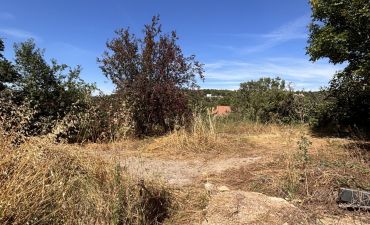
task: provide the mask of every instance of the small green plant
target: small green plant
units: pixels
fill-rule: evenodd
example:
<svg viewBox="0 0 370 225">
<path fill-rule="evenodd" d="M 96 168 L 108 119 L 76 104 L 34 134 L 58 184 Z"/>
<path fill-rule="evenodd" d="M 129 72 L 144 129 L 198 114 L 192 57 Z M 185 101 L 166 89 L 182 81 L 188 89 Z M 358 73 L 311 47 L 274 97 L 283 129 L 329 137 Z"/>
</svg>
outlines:
<svg viewBox="0 0 370 225">
<path fill-rule="evenodd" d="M 116 225 L 121 225 L 125 224 L 125 217 L 126 219 L 125 210 L 125 203 L 124 205 L 125 199 L 125 190 L 122 184 L 121 167 L 119 163 L 118 162 L 115 168 L 114 181 L 116 192 L 116 201 L 114 205 L 113 206 L 113 224 Z"/>
<path fill-rule="evenodd" d="M 307 195 L 309 195 L 308 182 L 307 169 L 307 165 L 309 161 L 309 157 L 308 150 L 312 143 L 305 135 L 301 135 L 299 141 L 297 141 L 298 151 L 288 162 L 287 167 L 287 172 L 283 180 L 282 189 L 286 195 L 286 198 L 293 199 L 297 195 L 301 188 L 302 182 L 304 182 L 305 189 Z"/>
<path fill-rule="evenodd" d="M 302 135 L 297 143 L 299 152 L 298 153 L 299 160 L 303 168 L 303 174 L 301 174 L 300 181 L 304 181 L 305 185 L 306 195 L 309 195 L 308 181 L 307 170 L 307 165 L 309 161 L 308 149 L 312 144 L 312 142 L 304 135 Z"/>
<path fill-rule="evenodd" d="M 298 147 L 298 155 L 299 159 L 302 163 L 304 168 L 306 168 L 306 166 L 309 160 L 308 150 L 312 143 L 305 135 L 302 135 L 297 143 Z"/>
</svg>

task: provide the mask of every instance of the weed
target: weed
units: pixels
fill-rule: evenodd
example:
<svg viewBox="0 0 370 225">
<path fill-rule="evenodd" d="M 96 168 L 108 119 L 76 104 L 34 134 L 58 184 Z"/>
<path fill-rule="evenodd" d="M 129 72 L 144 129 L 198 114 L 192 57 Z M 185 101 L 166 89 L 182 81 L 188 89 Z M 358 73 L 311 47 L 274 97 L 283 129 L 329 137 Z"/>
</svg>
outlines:
<svg viewBox="0 0 370 225">
<path fill-rule="evenodd" d="M 307 164 L 309 160 L 309 156 L 308 151 L 309 147 L 313 144 L 312 143 L 306 136 L 302 135 L 297 143 L 299 152 L 298 151 L 298 156 L 300 160 L 301 161 L 304 168 L 306 168 Z"/>
</svg>

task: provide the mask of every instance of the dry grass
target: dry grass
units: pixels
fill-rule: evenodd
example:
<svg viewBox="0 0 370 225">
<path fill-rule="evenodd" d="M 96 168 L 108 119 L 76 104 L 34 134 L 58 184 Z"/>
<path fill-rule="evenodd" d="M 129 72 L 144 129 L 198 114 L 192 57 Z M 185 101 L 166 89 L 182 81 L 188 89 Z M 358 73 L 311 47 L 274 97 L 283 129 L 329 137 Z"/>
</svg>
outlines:
<svg viewBox="0 0 370 225">
<path fill-rule="evenodd" d="M 155 154 L 156 156 L 165 154 L 170 155 L 185 156 L 185 158 L 198 157 L 208 158 L 217 156 L 234 154 L 241 155 L 254 149 L 258 148 L 259 141 L 250 140 L 256 137 L 260 137 L 265 134 L 276 136 L 277 135 L 286 135 L 282 132 L 295 132 L 300 129 L 307 129 L 302 126 L 296 126 L 296 127 L 273 124 L 262 124 L 244 121 L 245 122 L 234 122 L 224 121 L 225 118 L 208 115 L 206 116 L 195 116 L 194 121 L 190 129 L 186 129 L 182 128 L 162 137 L 141 141 L 142 144 L 140 148 L 141 152 L 150 152 Z"/>
<path fill-rule="evenodd" d="M 170 192 L 162 185 L 155 183 L 145 183 L 134 179 L 124 173 L 119 166 L 115 166 L 86 154 L 80 148 L 67 145 L 53 145 L 47 140 L 32 140 L 16 148 L 10 148 L 2 144 L 0 151 L 0 224 L 158 224 L 169 216 L 171 208 Z M 3 139 L 0 143 L 8 142 Z"/>
<path fill-rule="evenodd" d="M 336 202 L 337 190 L 340 186 L 370 190 L 370 143 L 343 139 L 313 137 L 306 126 L 287 126 L 272 124 L 260 124 L 245 122 L 227 122 L 210 117 L 196 117 L 190 130 L 180 129 L 163 137 L 135 140 L 130 139 L 106 144 L 88 144 L 83 147 L 70 145 L 54 145 L 46 140 L 29 141 L 18 148 L 9 148 L 9 139 L 0 139 L 0 223 L 9 224 L 51 224 L 154 224 L 168 217 L 164 224 L 183 224 L 200 223 L 204 218 L 204 209 L 207 205 L 208 197 L 198 184 L 188 187 L 175 190 L 167 188 L 157 182 L 140 182 L 126 173 L 121 168 L 116 166 L 114 158 L 118 160 L 131 155 L 142 154 L 148 157 L 175 157 L 179 160 L 188 160 L 196 158 L 260 157 L 259 162 L 239 168 L 228 170 L 220 174 L 208 174 L 209 181 L 215 184 L 226 185 L 233 190 L 253 191 L 287 199 L 315 219 L 324 215 L 353 215 L 338 208 Z M 306 151 L 299 149 L 298 143 L 303 135 L 313 144 L 306 144 Z M 102 155 L 112 155 L 110 162 L 106 162 L 101 159 Z M 201 176 L 197 181 L 203 182 Z"/>
<path fill-rule="evenodd" d="M 370 190 L 370 158 L 369 143 L 336 138 L 325 138 L 312 136 L 306 125 L 296 125 L 292 126 L 272 124 L 262 124 L 247 122 L 226 122 L 221 119 L 209 117 L 205 118 L 198 117 L 195 121 L 191 130 L 180 129 L 166 136 L 157 138 L 138 141 L 129 140 L 120 143 L 129 153 L 134 148 L 138 149 L 148 157 L 155 157 L 168 158 L 175 157 L 181 160 L 185 160 L 197 158 L 252 157 L 262 157 L 258 162 L 238 169 L 231 169 L 220 174 L 209 174 L 209 181 L 216 184 L 229 186 L 232 190 L 236 189 L 259 192 L 272 196 L 284 198 L 290 201 L 310 215 L 313 221 L 317 218 L 327 215 L 343 215 L 349 213 L 338 208 L 336 202 L 338 187 L 347 187 Z M 177 213 L 170 220 L 172 224 L 185 224 L 202 219 L 202 208 L 198 202 L 206 202 L 204 197 L 198 189 L 182 190 L 182 195 L 176 196 L 181 206 Z M 307 144 L 305 152 L 299 149 L 299 142 L 302 136 L 307 138 L 313 144 Z M 185 198 L 187 192 L 194 194 Z M 117 147 L 117 143 L 111 145 L 113 149 Z"/>
<path fill-rule="evenodd" d="M 317 138 L 313 137 L 301 127 L 293 128 L 294 132 L 287 131 L 266 137 L 266 134 L 261 132 L 255 136 L 251 136 L 248 140 L 259 144 L 258 148 L 265 157 L 260 163 L 241 168 L 227 171 L 219 177 L 214 178 L 215 182 L 222 182 L 231 184 L 233 188 L 264 193 L 265 194 L 284 198 L 292 202 L 297 206 L 314 215 L 319 216 L 325 214 L 345 214 L 348 212 L 338 209 L 336 202 L 339 187 L 346 187 L 365 190 L 370 190 L 370 156 L 369 148 L 365 149 L 367 145 L 362 141 L 358 141 L 330 138 Z M 312 144 L 306 145 L 307 153 L 303 153 L 299 148 L 300 135 L 305 135 Z"/>
<path fill-rule="evenodd" d="M 224 147 L 225 143 L 218 136 L 216 132 L 216 125 L 217 121 L 215 117 L 208 115 L 204 117 L 198 115 L 194 117 L 193 123 L 190 129 L 180 128 L 165 136 L 157 138 L 151 143 L 147 146 L 146 145 L 144 150 L 152 151 L 156 151 L 156 150 L 183 154 L 184 155 L 195 154 L 199 154 L 213 152 L 215 153 Z"/>
<path fill-rule="evenodd" d="M 165 225 L 181 225 L 198 224 L 202 224 L 203 220 L 204 220 L 206 211 L 205 210 L 208 204 L 209 200 L 209 196 L 205 189 L 192 187 L 188 187 L 183 189 L 175 191 L 175 197 L 178 203 L 177 206 L 176 211 L 167 221 L 166 219 Z"/>
<path fill-rule="evenodd" d="M 268 123 L 266 124 L 249 121 L 226 121 L 228 120 L 223 121 L 221 117 L 221 121 L 218 123 L 217 130 L 218 133 L 225 133 L 235 135 L 246 135 L 250 136 L 264 134 L 276 134 L 274 135 L 280 134 L 284 131 L 288 131 L 290 129 L 299 127 L 299 125 L 295 126 L 291 125 L 283 125 L 272 123 Z"/>
<path fill-rule="evenodd" d="M 187 155 L 182 159 L 197 157 L 219 157 L 221 153 L 229 157 L 237 155 L 241 157 L 250 156 L 261 156 L 262 160 L 257 163 L 237 169 L 231 169 L 220 175 L 214 174 L 210 176 L 210 182 L 221 185 L 225 184 L 234 189 L 260 192 L 272 196 L 280 197 L 290 201 L 310 215 L 312 220 L 327 215 L 352 215 L 351 212 L 339 209 L 336 202 L 339 187 L 346 187 L 370 191 L 370 146 L 368 142 L 334 138 L 313 137 L 306 125 L 296 125 L 292 126 L 272 124 L 262 124 L 246 122 L 232 123 L 212 120 L 213 126 L 200 126 L 208 129 L 193 129 L 192 132 L 177 131 L 165 137 L 155 140 L 143 149 L 158 150 L 154 155 L 164 152 L 168 153 L 173 151 Z M 307 139 L 308 143 L 300 149 L 302 138 Z"/>
</svg>

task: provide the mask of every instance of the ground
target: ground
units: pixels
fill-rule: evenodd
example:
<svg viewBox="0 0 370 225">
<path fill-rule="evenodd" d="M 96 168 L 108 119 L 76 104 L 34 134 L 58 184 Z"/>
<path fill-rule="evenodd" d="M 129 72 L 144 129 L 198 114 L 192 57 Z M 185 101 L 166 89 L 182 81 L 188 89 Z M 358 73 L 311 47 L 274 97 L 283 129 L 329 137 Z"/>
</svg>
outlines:
<svg viewBox="0 0 370 225">
<path fill-rule="evenodd" d="M 306 126 L 292 126 L 245 124 L 239 123 L 225 126 L 219 124 L 216 132 L 194 132 L 190 134 L 175 132 L 164 137 L 122 141 L 109 144 L 93 144 L 85 146 L 89 153 L 100 156 L 109 161 L 118 163 L 130 174 L 140 180 L 154 180 L 162 182 L 172 189 L 179 206 L 168 220 L 167 224 L 200 224 L 204 225 L 229 224 L 370 224 L 369 212 L 341 210 L 336 203 L 337 191 L 339 187 L 348 187 L 370 190 L 370 152 L 366 149 L 369 143 L 359 140 L 355 141 L 342 138 L 319 137 L 312 134 Z"/>
</svg>

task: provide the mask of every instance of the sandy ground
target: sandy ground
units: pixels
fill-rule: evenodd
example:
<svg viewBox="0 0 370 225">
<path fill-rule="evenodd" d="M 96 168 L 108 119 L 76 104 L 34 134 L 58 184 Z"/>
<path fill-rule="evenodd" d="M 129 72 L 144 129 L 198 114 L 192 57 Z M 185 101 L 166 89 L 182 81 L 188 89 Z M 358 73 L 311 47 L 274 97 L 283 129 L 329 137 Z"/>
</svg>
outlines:
<svg viewBox="0 0 370 225">
<path fill-rule="evenodd" d="M 249 164 L 254 163 L 260 159 L 260 157 L 240 158 L 214 159 L 206 161 L 201 159 L 181 160 L 171 160 L 142 157 L 129 157 L 121 161 L 121 166 L 127 170 L 130 174 L 143 179 L 162 179 L 167 183 L 176 187 L 179 187 L 192 185 L 196 185 L 194 182 L 199 179 L 199 178 L 221 173 L 229 169 L 236 169 Z"/>
</svg>

